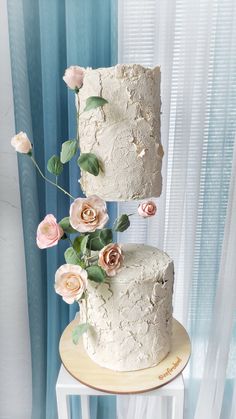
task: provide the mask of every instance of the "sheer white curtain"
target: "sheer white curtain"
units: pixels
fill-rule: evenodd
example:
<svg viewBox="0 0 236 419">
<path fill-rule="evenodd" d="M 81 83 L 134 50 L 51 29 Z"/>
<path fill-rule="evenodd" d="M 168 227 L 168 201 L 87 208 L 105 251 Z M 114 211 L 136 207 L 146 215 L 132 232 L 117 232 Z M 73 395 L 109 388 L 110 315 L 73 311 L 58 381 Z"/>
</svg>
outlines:
<svg viewBox="0 0 236 419">
<path fill-rule="evenodd" d="M 211 327 L 210 336 L 204 370 L 203 379 L 201 386 L 195 415 L 195 419 L 199 419 L 206 417 L 213 419 L 219 417 L 223 397 L 227 362 L 233 326 L 234 315 L 236 306 L 236 287 L 235 283 L 236 277 L 236 260 L 235 256 L 236 246 L 236 154 L 236 147 L 235 149 L 232 170 L 231 181 L 229 193 L 229 197 L 221 259 L 220 269 L 214 308 L 213 319 Z M 236 405 L 234 399 L 230 413 L 236 415 Z"/>
<path fill-rule="evenodd" d="M 234 52 L 236 45 L 236 0 L 119 0 L 119 62 L 138 63 L 151 66 L 161 65 L 162 79 L 162 141 L 165 152 L 163 168 L 163 192 L 157 203 L 159 211 L 158 216 L 148 220 L 142 220 L 137 216 L 132 217 L 132 228 L 121 235 L 120 240 L 128 242 L 143 242 L 152 244 L 168 252 L 174 260 L 176 276 L 174 296 L 174 315 L 187 327 L 191 337 L 193 348 L 191 363 L 185 372 L 186 388 L 186 418 L 205 419 L 227 419 L 230 415 L 231 397 L 226 385 L 231 384 L 234 372 L 235 342 L 231 342 L 230 359 L 228 353 L 231 338 L 235 299 L 236 277 L 234 279 L 232 251 L 235 238 L 232 222 L 233 201 L 228 202 L 234 140 L 236 129 L 236 57 Z M 137 398 L 118 398 L 118 417 L 131 419 L 158 418 L 165 419 L 163 406 Z M 119 211 L 130 213 L 137 207 L 137 203 L 119 203 Z M 222 404 L 224 389 L 226 403 Z M 228 210 L 224 237 L 227 204 Z M 230 200 L 234 194 L 231 186 Z M 229 279 L 228 268 L 232 273 Z"/>
</svg>

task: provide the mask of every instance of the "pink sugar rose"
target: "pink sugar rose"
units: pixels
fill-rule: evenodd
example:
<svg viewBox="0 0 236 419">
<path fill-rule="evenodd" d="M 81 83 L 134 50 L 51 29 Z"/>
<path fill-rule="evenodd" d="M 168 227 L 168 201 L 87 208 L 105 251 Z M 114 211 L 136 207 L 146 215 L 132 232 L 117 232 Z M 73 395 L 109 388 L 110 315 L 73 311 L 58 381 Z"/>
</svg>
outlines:
<svg viewBox="0 0 236 419">
<path fill-rule="evenodd" d="M 64 82 L 66 83 L 69 88 L 73 90 L 78 89 L 82 86 L 83 82 L 84 74 L 84 69 L 78 66 L 69 66 L 71 67 L 67 68 L 63 77 Z"/>
<path fill-rule="evenodd" d="M 123 261 L 124 257 L 123 257 L 121 249 L 118 244 L 114 243 L 111 243 L 104 247 L 99 253 L 99 258 L 98 263 L 105 271 L 107 275 L 111 277 L 115 276 Z"/>
<path fill-rule="evenodd" d="M 88 280 L 87 279 L 87 272 L 78 265 L 64 264 L 56 271 L 55 278 L 55 290 L 57 294 L 61 295 L 63 299 L 66 303 L 71 304 L 79 300 L 82 296 L 87 287 Z"/>
<path fill-rule="evenodd" d="M 51 214 L 48 214 L 44 219 L 38 226 L 37 230 L 37 234 L 36 241 L 39 248 L 42 249 L 48 248 L 57 245 L 58 241 L 60 240 L 64 233 L 63 229 L 61 227 L 57 222 L 56 218 Z"/>
<path fill-rule="evenodd" d="M 143 217 L 146 218 L 153 216 L 156 214 L 157 209 L 156 205 L 154 201 L 145 201 L 139 205 L 138 210 L 138 214 Z"/>
<path fill-rule="evenodd" d="M 109 218 L 107 212 L 107 208 L 106 203 L 102 199 L 95 195 L 93 195 L 87 198 L 78 198 L 71 204 L 70 211 L 70 223 L 73 228 L 78 231 L 82 233 L 87 232 L 93 232 L 97 229 L 102 229 L 107 222 Z"/>
<path fill-rule="evenodd" d="M 20 132 L 11 138 L 11 144 L 15 149 L 16 151 L 20 153 L 27 154 L 32 150 L 32 145 L 26 133 L 22 132 Z"/>
</svg>

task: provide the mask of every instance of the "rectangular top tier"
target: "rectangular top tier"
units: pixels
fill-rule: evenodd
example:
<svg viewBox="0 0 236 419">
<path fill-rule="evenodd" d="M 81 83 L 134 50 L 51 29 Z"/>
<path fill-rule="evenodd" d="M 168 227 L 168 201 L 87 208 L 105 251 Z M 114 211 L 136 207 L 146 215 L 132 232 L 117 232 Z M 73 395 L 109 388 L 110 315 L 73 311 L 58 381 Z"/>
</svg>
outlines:
<svg viewBox="0 0 236 419">
<path fill-rule="evenodd" d="M 121 64 L 110 68 L 90 69 L 85 69 L 83 85 L 78 94 L 81 115 L 79 119 L 80 145 L 81 153 L 94 153 L 99 160 L 101 169 L 97 177 L 82 170 L 82 176 L 80 180 L 81 186 L 86 196 L 97 195 L 107 201 L 123 201 L 141 199 L 160 196 L 162 188 L 161 170 L 163 153 L 160 137 L 160 67 L 146 68 L 137 64 L 130 65 Z M 87 98 L 91 96 L 101 96 L 109 102 L 103 106 L 83 113 Z"/>
</svg>

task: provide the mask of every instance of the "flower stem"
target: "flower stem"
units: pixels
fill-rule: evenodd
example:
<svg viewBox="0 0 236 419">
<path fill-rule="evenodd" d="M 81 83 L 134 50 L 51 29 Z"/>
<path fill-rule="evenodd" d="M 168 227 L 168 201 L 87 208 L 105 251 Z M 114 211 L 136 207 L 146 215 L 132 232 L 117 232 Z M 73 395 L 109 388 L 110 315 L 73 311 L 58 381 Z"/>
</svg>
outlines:
<svg viewBox="0 0 236 419">
<path fill-rule="evenodd" d="M 90 262 L 94 262 L 98 260 L 98 256 L 89 256 L 91 257 L 87 257 L 86 260 Z"/>
<path fill-rule="evenodd" d="M 79 91 L 77 94 L 77 133 L 76 137 L 78 149 L 80 148 L 79 130 L 79 115 L 80 117 L 79 108 L 79 104 L 80 106 L 79 99 Z"/>
<path fill-rule="evenodd" d="M 70 243 L 71 247 L 73 247 L 73 244 L 70 238 L 70 237 L 67 236 L 67 238 Z"/>
<path fill-rule="evenodd" d="M 71 199 L 75 200 L 76 198 L 72 196 L 72 195 L 57 184 L 52 181 L 45 176 L 39 167 L 36 161 L 32 155 L 30 157 L 39 173 L 45 181 L 46 181 L 60 190 L 65 194 L 69 196 Z"/>
</svg>

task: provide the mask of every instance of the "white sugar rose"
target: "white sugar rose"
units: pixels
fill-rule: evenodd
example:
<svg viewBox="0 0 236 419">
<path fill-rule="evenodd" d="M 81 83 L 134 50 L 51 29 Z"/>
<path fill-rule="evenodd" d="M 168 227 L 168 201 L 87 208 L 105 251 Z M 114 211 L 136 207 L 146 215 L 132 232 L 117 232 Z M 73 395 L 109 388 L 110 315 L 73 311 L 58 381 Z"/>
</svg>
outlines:
<svg viewBox="0 0 236 419">
<path fill-rule="evenodd" d="M 71 67 L 67 68 L 63 77 L 64 82 L 66 83 L 69 88 L 73 90 L 78 89 L 82 86 L 83 82 L 84 74 L 84 69 L 78 66 L 69 66 Z"/>
<path fill-rule="evenodd" d="M 20 153 L 27 154 L 32 150 L 32 145 L 26 133 L 22 132 L 20 132 L 11 138 L 11 144 L 15 149 L 16 151 Z"/>
<path fill-rule="evenodd" d="M 123 261 L 124 257 L 123 257 L 121 249 L 118 244 L 114 243 L 111 243 L 104 247 L 99 253 L 99 258 L 98 263 L 105 271 L 107 275 L 111 277 L 115 275 L 120 267 Z"/>
<path fill-rule="evenodd" d="M 66 303 L 71 304 L 79 300 L 82 296 L 87 287 L 88 280 L 87 279 L 87 272 L 79 266 L 70 264 L 64 264 L 56 271 L 55 278 L 55 290 L 57 294 L 61 295 L 63 299 Z"/>
<path fill-rule="evenodd" d="M 71 204 L 70 211 L 70 218 L 69 218 L 71 226 L 76 230 L 82 233 L 87 232 L 93 232 L 97 229 L 102 229 L 108 221 L 107 207 L 105 201 L 95 195 L 93 195 L 87 198 L 78 198 Z"/>
</svg>

